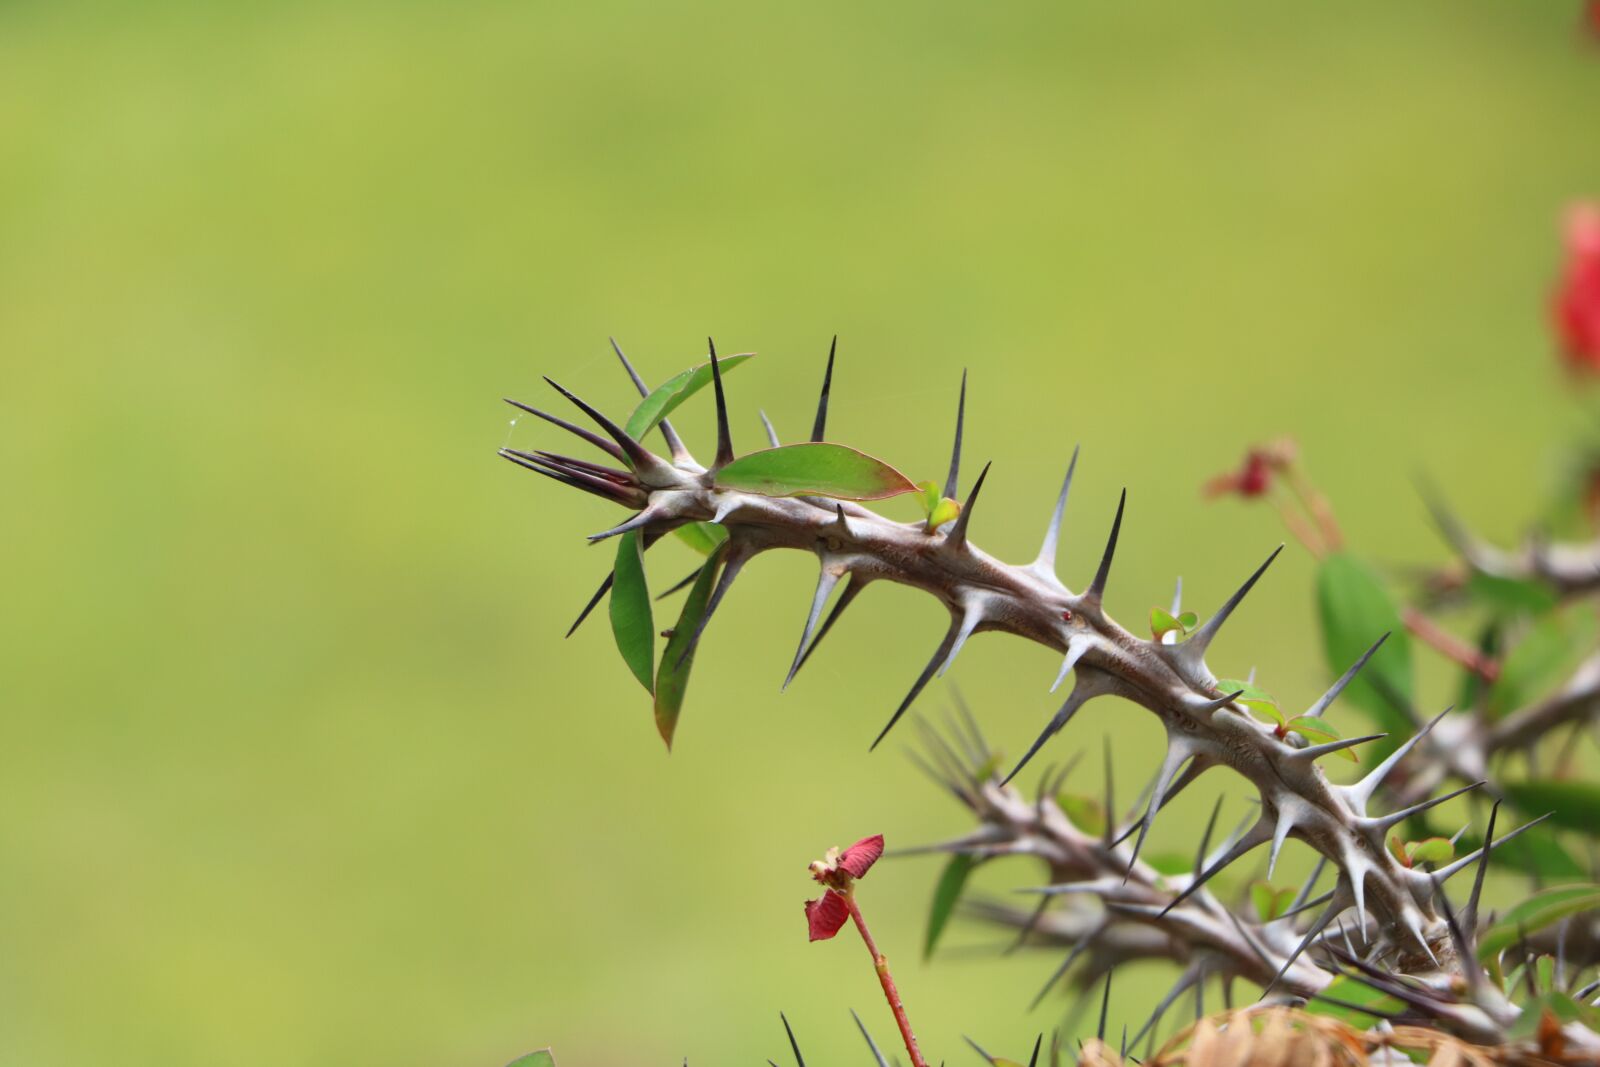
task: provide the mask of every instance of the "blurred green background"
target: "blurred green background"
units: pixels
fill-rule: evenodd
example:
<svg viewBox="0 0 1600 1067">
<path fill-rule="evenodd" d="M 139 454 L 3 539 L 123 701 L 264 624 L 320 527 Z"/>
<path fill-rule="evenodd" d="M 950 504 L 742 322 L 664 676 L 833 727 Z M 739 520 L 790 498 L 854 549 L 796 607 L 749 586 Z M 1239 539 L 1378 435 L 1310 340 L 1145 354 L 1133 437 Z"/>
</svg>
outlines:
<svg viewBox="0 0 1600 1067">
<path fill-rule="evenodd" d="M 560 636 L 609 563 L 580 536 L 614 523 L 613 511 L 495 459 L 502 442 L 551 448 L 556 430 L 509 420 L 501 395 L 552 403 L 542 373 L 623 414 L 634 400 L 605 343 L 614 333 L 654 382 L 698 360 L 704 337 L 763 356 L 729 380 L 740 446 L 759 443 L 758 405 L 792 438 L 806 432 L 829 336 L 842 335 L 831 430 L 922 478 L 942 472 L 960 368 L 971 367 L 968 470 L 995 461 L 974 537 L 1004 558 L 1030 557 L 1071 445 L 1084 443 L 1063 574 L 1082 586 L 1124 484 L 1131 502 L 1109 604 L 1132 624 L 1184 575 L 1191 607 L 1214 606 L 1283 535 L 1267 510 L 1200 502 L 1197 487 L 1263 436 L 1294 432 L 1357 546 L 1388 563 L 1438 555 L 1409 479 L 1429 471 L 1487 534 L 1509 538 L 1543 498 L 1560 444 L 1589 418 L 1565 398 L 1543 319 L 1564 203 L 1600 187 L 1600 58 L 1571 3 L 822 5 L 12 3 L 0 6 L 0 351 L 4 360 L 4 803 L 0 805 L 0 1060 L 6 1063 L 495 1065 L 547 1043 L 570 1065 L 753 1063 L 781 1053 L 781 1007 L 818 1063 L 862 1061 L 851 1006 L 887 1041 L 893 1032 L 859 945 L 805 943 L 806 862 L 874 830 L 901 846 L 959 833 L 968 823 L 891 745 L 865 749 L 939 637 L 943 613 L 909 591 L 874 587 L 786 694 L 778 693 L 814 578 L 811 560 L 765 557 L 746 574 L 709 631 L 671 758 L 600 620 L 564 643 Z M 1002 939 L 965 924 L 930 965 L 917 960 L 936 859 L 881 864 L 863 894 L 932 1055 L 960 1059 L 960 1032 L 1015 1056 L 1069 1004 L 1023 1009 L 1055 958 L 971 953 Z M 1323 682 L 1304 552 L 1293 549 L 1223 638 L 1211 662 L 1302 701 Z M 955 673 L 996 743 L 1015 755 L 1051 709 L 1052 655 L 993 637 L 975 639 Z M 1150 716 L 1106 701 L 1078 718 L 1051 756 L 1114 741 L 1122 781 L 1143 782 L 1160 744 Z M 1152 844 L 1187 848 L 1219 779 L 1162 820 Z M 1162 976 L 1145 969 L 1119 984 L 1112 1019 L 1141 1020 Z M 657 581 L 676 580 L 693 559 L 675 545 L 650 556 Z M 710 405 L 698 403 L 676 421 L 708 451 Z M 984 881 L 996 891 L 1034 876 L 1021 864 Z"/>
</svg>

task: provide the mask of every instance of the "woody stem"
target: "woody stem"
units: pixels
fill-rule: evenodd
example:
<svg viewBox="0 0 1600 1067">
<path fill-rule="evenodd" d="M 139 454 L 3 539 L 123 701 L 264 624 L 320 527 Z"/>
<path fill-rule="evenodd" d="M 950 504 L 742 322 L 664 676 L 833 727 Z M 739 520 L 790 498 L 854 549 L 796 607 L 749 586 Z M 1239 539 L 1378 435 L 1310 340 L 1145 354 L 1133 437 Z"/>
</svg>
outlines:
<svg viewBox="0 0 1600 1067">
<path fill-rule="evenodd" d="M 875 968 L 889 1006 L 894 1016 L 913 1067 L 928 1067 L 918 1047 L 902 1002 L 885 957 L 879 952 L 852 893 L 841 894 L 847 906 L 851 917 L 873 959 Z"/>
<path fill-rule="evenodd" d="M 1414 607 L 1408 606 L 1402 610 L 1402 619 L 1408 630 L 1447 658 L 1476 674 L 1485 681 L 1492 684 L 1499 677 L 1499 665 L 1495 660 L 1482 654 L 1477 650 L 1441 628 L 1430 618 Z"/>
</svg>

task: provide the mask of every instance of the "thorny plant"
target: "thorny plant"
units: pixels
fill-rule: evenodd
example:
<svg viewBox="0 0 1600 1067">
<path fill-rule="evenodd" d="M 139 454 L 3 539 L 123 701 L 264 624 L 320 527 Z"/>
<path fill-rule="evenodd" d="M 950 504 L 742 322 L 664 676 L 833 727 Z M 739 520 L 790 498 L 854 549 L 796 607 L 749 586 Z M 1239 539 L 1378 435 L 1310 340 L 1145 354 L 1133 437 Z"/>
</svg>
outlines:
<svg viewBox="0 0 1600 1067">
<path fill-rule="evenodd" d="M 1214 640 L 1283 548 L 1279 546 L 1207 620 L 1182 609 L 1181 594 L 1151 612 L 1148 639 L 1112 619 L 1104 606 L 1127 498 L 1119 500 L 1098 568 L 1081 591 L 1064 584 L 1054 566 L 1077 453 L 1073 452 L 1036 558 L 1011 565 L 982 552 L 969 537 L 987 465 L 964 496 L 959 492 L 966 382 L 962 383 L 951 462 L 944 484 L 914 483 L 889 464 L 825 437 L 835 354 L 831 348 L 810 440 L 783 447 L 767 423 L 770 447 L 738 456 L 730 432 L 724 376 L 750 356 L 716 357 L 651 390 L 616 349 L 642 399 L 623 424 L 550 381 L 601 433 L 514 400 L 513 404 L 597 447 L 612 463 L 505 447 L 500 454 L 518 465 L 633 510 L 628 520 L 589 539 L 618 541 L 615 565 L 572 629 L 610 592 L 609 615 L 622 659 L 654 699 L 657 728 L 670 747 L 698 645 L 733 582 L 760 552 L 787 547 L 816 554 L 821 570 L 785 686 L 867 585 L 882 580 L 926 591 L 949 613 L 947 632 L 874 741 L 875 748 L 976 632 L 1003 631 L 1062 654 L 1056 686 L 1073 676 L 1072 690 L 1022 758 L 1005 769 L 966 713 L 945 736 L 928 728 L 928 771 L 979 820 L 976 831 L 935 847 L 952 855 L 936 897 L 931 946 L 975 865 L 1005 855 L 1033 856 L 1047 871 L 1032 910 L 982 903 L 977 911 L 1022 928 L 1021 942 L 1070 946 L 1047 987 L 1079 963 L 1080 986 L 1133 958 L 1177 959 L 1183 974 L 1117 1055 L 1140 1043 L 1160 1062 L 1180 1062 L 1153 1048 L 1160 1016 L 1189 988 L 1198 1006 L 1208 980 L 1230 995 L 1239 978 L 1261 988 L 1264 1005 L 1297 1004 L 1393 1035 L 1417 1022 L 1480 1046 L 1503 1046 L 1500 1063 L 1535 1054 L 1554 1059 L 1600 1058 L 1600 1022 L 1588 1001 L 1600 984 L 1580 978 L 1600 956 L 1593 918 L 1600 886 L 1567 884 L 1535 894 L 1496 920 L 1482 911 L 1482 891 L 1492 849 L 1536 877 L 1570 881 L 1586 874 L 1550 827 L 1591 834 L 1600 789 L 1571 777 L 1572 747 L 1600 710 L 1600 654 L 1593 651 L 1591 595 L 1600 590 L 1600 541 L 1559 544 L 1538 536 L 1514 552 L 1489 547 L 1435 502 L 1437 520 L 1460 557 L 1455 566 L 1427 574 L 1419 602 L 1400 610 L 1372 568 L 1346 549 L 1331 509 L 1284 443 L 1252 451 L 1241 470 L 1212 482 L 1211 493 L 1277 498 L 1289 529 L 1319 559 L 1318 604 L 1325 649 L 1337 680 L 1301 714 L 1288 715 L 1254 680 L 1219 678 L 1205 658 Z M 1065 792 L 1068 769 L 1048 772 L 1032 800 L 1011 782 L 1088 701 L 1109 695 L 1146 708 L 1165 731 L 1165 752 L 1135 811 L 1121 815 L 1107 774 L 1104 801 Z M 1214 845 L 1217 810 L 1192 861 L 1145 856 L 1144 845 L 1163 808 L 1207 770 L 1221 767 L 1251 787 L 1254 813 Z M 683 583 L 689 594 L 659 658 L 642 554 L 673 533 L 707 556 Z M 1290 838 L 1318 854 L 1317 870 L 1297 889 L 1256 883 L 1242 908 L 1217 893 L 1215 878 L 1264 845 L 1268 880 Z M 1461 700 L 1425 720 L 1413 709 L 1412 637 L 1462 666 Z M 666 417 L 709 384 L 715 397 L 716 450 L 709 466 L 696 461 Z M 1428 823 L 1438 805 L 1475 791 L 1495 798 L 1482 837 L 1437 835 Z M 1574 250 L 1589 249 L 1597 265 L 1571 271 L 1583 315 L 1600 296 L 1600 223 L 1582 214 Z M 1324 717 L 1341 696 L 1375 720 L 1383 732 L 1343 739 Z M 1484 623 L 1475 645 L 1453 638 L 1433 613 L 1460 602 L 1473 604 Z M 1335 782 L 1318 761 L 1365 747 L 1377 762 L 1352 782 Z M 1574 372 L 1599 369 L 1600 329 L 1566 337 Z M 865 503 L 912 493 L 923 503 L 923 520 L 892 522 Z M 1462 872 L 1474 872 L 1464 906 L 1453 906 L 1443 887 Z M 1502 800 L 1527 820 L 1496 837 Z M 1587 323 L 1564 297 L 1559 321 Z M 1559 743 L 1554 774 L 1541 771 L 1552 741 Z M 654 431 L 666 442 L 665 457 L 643 444 Z"/>
</svg>

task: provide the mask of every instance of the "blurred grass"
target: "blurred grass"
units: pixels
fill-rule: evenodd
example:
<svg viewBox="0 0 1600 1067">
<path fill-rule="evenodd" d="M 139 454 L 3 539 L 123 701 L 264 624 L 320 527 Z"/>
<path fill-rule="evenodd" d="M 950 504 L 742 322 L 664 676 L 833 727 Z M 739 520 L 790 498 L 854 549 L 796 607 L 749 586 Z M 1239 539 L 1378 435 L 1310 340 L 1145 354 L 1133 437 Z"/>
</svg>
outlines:
<svg viewBox="0 0 1600 1067">
<path fill-rule="evenodd" d="M 997 8 L 586 4 L 12 4 L 0 8 L 0 341 L 7 371 L 0 453 L 9 498 L 0 651 L 7 693 L 0 840 L 0 1052 L 4 1062 L 496 1064 L 550 1042 L 566 1064 L 725 1063 L 778 1055 L 783 1007 L 818 1063 L 859 1056 L 848 1005 L 891 1034 L 858 947 L 804 944 L 805 862 L 873 830 L 902 845 L 961 831 L 965 822 L 894 751 L 864 752 L 943 626 L 933 606 L 902 590 L 874 590 L 781 700 L 777 693 L 812 581 L 806 559 L 762 559 L 711 628 L 673 756 L 662 753 L 644 699 L 596 625 L 564 644 L 559 635 L 607 565 L 580 540 L 615 516 L 493 459 L 496 445 L 553 440 L 528 422 L 509 429 L 500 395 L 540 399 L 544 372 L 619 412 L 632 402 L 604 342 L 614 332 L 656 381 L 696 359 L 704 336 L 764 355 L 730 382 L 741 445 L 758 442 L 757 404 L 791 437 L 806 428 L 828 336 L 842 334 L 833 431 L 925 478 L 941 471 L 960 368 L 973 369 L 968 465 L 996 461 L 976 538 L 1010 559 L 1031 553 L 1067 452 L 1084 442 L 1064 572 L 1081 585 L 1122 485 L 1132 493 L 1110 604 L 1132 623 L 1184 573 L 1192 606 L 1215 604 L 1281 536 L 1266 512 L 1199 504 L 1195 488 L 1256 438 L 1293 431 L 1357 545 L 1390 562 L 1436 554 L 1408 478 L 1427 469 L 1487 533 L 1509 537 L 1540 500 L 1542 473 L 1584 414 L 1561 399 L 1542 319 L 1560 206 L 1600 182 L 1600 58 L 1577 35 L 1575 4 L 1025 5 Z M 955 1057 L 960 1031 L 1013 1055 L 1063 1008 L 1022 1012 L 1051 959 L 960 959 L 992 934 L 957 926 L 946 960 L 915 962 L 935 861 L 884 864 L 863 892 L 928 1046 Z M 1290 553 L 1223 639 L 1214 660 L 1300 700 L 1321 682 L 1304 554 Z M 956 674 L 997 742 L 1015 753 L 1049 710 L 1050 656 L 994 638 L 974 640 Z M 1143 781 L 1159 744 L 1153 723 L 1127 706 L 1086 711 L 1055 755 L 1114 736 L 1121 781 Z M 1219 782 L 1154 836 L 1186 848 Z M 1113 1016 L 1138 1021 L 1157 986 L 1124 980 Z M 677 421 L 705 448 L 710 415 L 698 406 Z M 689 569 L 683 553 L 649 561 L 659 582 Z"/>
</svg>

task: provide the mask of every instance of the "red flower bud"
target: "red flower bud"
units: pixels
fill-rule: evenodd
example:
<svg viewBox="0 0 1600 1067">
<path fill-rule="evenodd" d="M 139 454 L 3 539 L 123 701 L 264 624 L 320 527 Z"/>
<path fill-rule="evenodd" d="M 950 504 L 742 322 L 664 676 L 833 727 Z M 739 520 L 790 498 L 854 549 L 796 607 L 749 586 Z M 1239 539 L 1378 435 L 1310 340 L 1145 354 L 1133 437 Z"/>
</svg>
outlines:
<svg viewBox="0 0 1600 1067">
<path fill-rule="evenodd" d="M 1207 483 L 1203 494 L 1209 497 L 1233 494 L 1246 498 L 1255 498 L 1264 495 L 1270 488 L 1274 471 L 1274 459 L 1267 451 L 1252 448 L 1246 455 L 1242 466 L 1239 470 L 1218 476 Z"/>
<path fill-rule="evenodd" d="M 1565 226 L 1566 258 L 1552 304 L 1553 323 L 1568 369 L 1576 373 L 1600 374 L 1600 204 L 1586 203 L 1575 206 L 1569 213 Z"/>
</svg>

